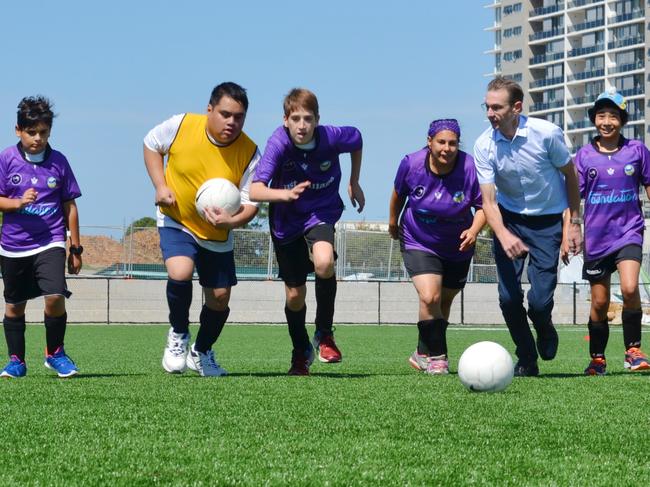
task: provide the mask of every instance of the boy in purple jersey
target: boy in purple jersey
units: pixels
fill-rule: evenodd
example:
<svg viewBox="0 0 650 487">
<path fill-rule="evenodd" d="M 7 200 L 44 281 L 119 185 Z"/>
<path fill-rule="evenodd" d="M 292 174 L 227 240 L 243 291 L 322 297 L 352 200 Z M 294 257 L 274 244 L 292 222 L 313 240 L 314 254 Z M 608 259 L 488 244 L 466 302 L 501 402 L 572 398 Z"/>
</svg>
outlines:
<svg viewBox="0 0 650 487">
<path fill-rule="evenodd" d="M 5 312 L 3 323 L 10 361 L 0 373 L 1 377 L 16 378 L 26 376 L 25 351 L 25 313 L 26 301 L 42 295 L 45 301 L 46 356 L 44 365 L 57 373 L 59 377 L 71 377 L 79 371 L 64 350 L 64 341 L 67 319 L 64 299 L 70 296 L 65 280 L 66 248 L 66 228 L 70 233 L 70 254 L 68 258 L 68 272 L 78 274 L 82 265 L 78 215 L 75 199 L 82 195 L 67 159 L 59 152 L 52 149 L 48 143 L 54 115 L 49 100 L 43 97 L 23 98 L 18 107 L 16 133 L 21 142 L 0 152 L 0 209 L 3 213 L 3 222 L 0 240 L 0 261 L 4 286 Z"/>
<path fill-rule="evenodd" d="M 459 149 L 460 128 L 456 119 L 439 119 L 430 124 L 426 147 L 403 158 L 398 169 L 389 206 L 389 233 L 393 239 L 399 239 L 404 263 L 419 296 L 418 344 L 416 350 L 409 358 L 411 366 L 432 375 L 449 373 L 446 333 L 451 306 L 454 298 L 465 285 L 477 235 L 486 222 L 473 157 Z"/>
<path fill-rule="evenodd" d="M 584 200 L 584 215 L 585 237 L 583 276 L 591 284 L 591 309 L 588 323 L 591 361 L 585 371 L 586 375 L 604 375 L 606 371 L 605 350 L 609 336 L 607 313 L 610 301 L 611 274 L 618 269 L 623 300 L 622 320 L 624 345 L 626 349 L 624 367 L 632 371 L 650 369 L 649 360 L 641 350 L 641 328 L 642 314 L 638 283 L 641 263 L 644 222 L 639 195 L 639 184 L 643 185 L 650 198 L 650 152 L 641 141 L 625 139 L 620 133 L 628 118 L 625 99 L 616 91 L 601 93 L 588 113 L 598 132 L 591 144 L 581 148 L 576 155 L 576 166 L 579 178 L 580 193 Z"/>
<path fill-rule="evenodd" d="M 348 193 L 352 203 L 361 212 L 365 203 L 364 194 L 358 182 L 362 155 L 362 138 L 359 130 L 353 127 L 319 126 L 318 100 L 313 93 L 305 89 L 293 89 L 284 99 L 284 124 L 273 133 L 268 142 L 250 188 L 251 201 L 270 201 L 269 219 L 280 276 L 285 283 L 286 301 L 285 312 L 293 347 L 290 375 L 307 375 L 314 356 L 314 347 L 318 348 L 319 361 L 328 363 L 339 362 L 343 359 L 333 337 L 333 317 L 337 284 L 335 274 L 334 227 L 345 207 L 339 195 L 341 176 L 339 154 L 349 152 L 351 156 L 351 171 Z M 317 306 L 315 322 L 316 328 L 312 347 L 305 326 L 306 307 L 305 303 L 307 274 L 315 272 L 315 286 Z"/>
</svg>

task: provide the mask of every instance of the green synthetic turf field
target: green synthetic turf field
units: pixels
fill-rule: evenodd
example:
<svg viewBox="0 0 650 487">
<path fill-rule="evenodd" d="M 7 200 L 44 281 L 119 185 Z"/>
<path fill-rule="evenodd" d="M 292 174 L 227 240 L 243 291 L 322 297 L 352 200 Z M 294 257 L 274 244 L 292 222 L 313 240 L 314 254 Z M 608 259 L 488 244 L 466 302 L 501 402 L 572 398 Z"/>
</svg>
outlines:
<svg viewBox="0 0 650 487">
<path fill-rule="evenodd" d="M 553 362 L 541 364 L 542 377 L 517 379 L 503 394 L 468 393 L 461 385 L 455 373 L 460 351 L 473 342 L 489 339 L 513 349 L 505 330 L 449 329 L 452 375 L 434 378 L 412 370 L 405 361 L 414 347 L 415 327 L 339 326 L 336 337 L 344 354 L 343 364 L 314 364 L 311 377 L 287 377 L 290 345 L 284 326 L 227 326 L 217 349 L 219 361 L 232 373 L 230 377 L 206 379 L 190 374 L 171 376 L 162 371 L 160 361 L 167 328 L 160 326 L 69 326 L 66 347 L 83 372 L 77 379 L 59 380 L 42 366 L 43 327 L 28 326 L 28 376 L 21 380 L 1 380 L 0 421 L 0 485 L 286 485 L 577 485 L 649 485 L 650 375 L 624 373 L 620 330 L 612 331 L 609 348 L 610 376 L 586 378 L 580 374 L 587 363 L 587 345 L 582 328 L 562 328 L 559 356 Z"/>
</svg>

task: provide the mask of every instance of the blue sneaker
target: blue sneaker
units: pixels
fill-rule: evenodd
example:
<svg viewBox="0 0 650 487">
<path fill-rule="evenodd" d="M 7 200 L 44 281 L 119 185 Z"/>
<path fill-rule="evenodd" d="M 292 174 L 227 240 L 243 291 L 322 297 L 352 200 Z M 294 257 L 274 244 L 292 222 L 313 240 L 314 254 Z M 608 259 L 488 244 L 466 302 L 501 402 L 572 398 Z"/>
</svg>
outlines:
<svg viewBox="0 0 650 487">
<path fill-rule="evenodd" d="M 58 376 L 63 378 L 72 376 L 78 373 L 78 369 L 70 357 L 66 356 L 63 346 L 60 346 L 53 354 L 47 355 L 44 364 L 44 366 L 57 372 Z"/>
<path fill-rule="evenodd" d="M 11 355 L 9 363 L 6 365 L 0 374 L 0 377 L 15 378 L 20 378 L 25 376 L 27 372 L 27 368 L 25 362 L 21 360 L 15 355 Z"/>
</svg>

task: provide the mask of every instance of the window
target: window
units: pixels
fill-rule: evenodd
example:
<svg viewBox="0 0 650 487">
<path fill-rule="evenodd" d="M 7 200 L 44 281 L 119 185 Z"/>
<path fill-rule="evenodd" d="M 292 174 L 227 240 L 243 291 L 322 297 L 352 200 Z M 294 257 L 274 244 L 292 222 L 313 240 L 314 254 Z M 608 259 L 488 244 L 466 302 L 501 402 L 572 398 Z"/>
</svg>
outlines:
<svg viewBox="0 0 650 487">
<path fill-rule="evenodd" d="M 522 74 L 520 73 L 514 73 L 516 74 L 507 75 L 503 76 L 507 79 L 509 79 L 519 83 L 522 81 Z"/>
<path fill-rule="evenodd" d="M 522 8 L 522 4 L 520 3 L 517 3 L 503 7 L 503 15 L 506 16 L 512 14 L 512 13 L 521 12 Z"/>
<path fill-rule="evenodd" d="M 503 36 L 506 38 L 517 36 L 521 35 L 522 31 L 522 27 L 520 26 L 515 26 L 517 27 L 510 28 L 506 28 L 503 32 Z"/>
<path fill-rule="evenodd" d="M 553 112 L 546 115 L 545 119 L 557 125 L 562 128 L 564 123 L 564 119 L 563 114 L 562 112 Z"/>
<path fill-rule="evenodd" d="M 604 91 L 604 81 L 600 80 L 601 81 L 594 81 L 585 83 L 584 87 L 585 91 L 585 96 L 590 98 L 594 98 Z"/>
<path fill-rule="evenodd" d="M 503 60 L 509 62 L 513 62 L 522 57 L 522 50 L 514 50 L 516 51 L 511 51 L 504 53 Z"/>
<path fill-rule="evenodd" d="M 563 75 L 563 66 L 562 62 L 557 64 L 551 65 L 546 67 L 545 72 L 546 78 L 555 78 L 562 77 Z"/>
<path fill-rule="evenodd" d="M 604 43 L 604 31 L 594 32 L 586 34 L 582 36 L 582 47 L 589 47 L 601 45 Z"/>
<path fill-rule="evenodd" d="M 596 56 L 598 57 L 594 57 L 586 59 L 585 72 L 594 71 L 601 69 L 604 69 L 604 56 Z"/>
<path fill-rule="evenodd" d="M 616 15 L 618 16 L 635 12 L 640 11 L 643 9 L 642 5 L 640 0 L 625 0 L 617 2 L 614 6 Z"/>
<path fill-rule="evenodd" d="M 543 30 L 546 31 L 562 29 L 564 25 L 563 19 L 565 18 L 562 16 L 557 16 L 543 20 Z"/>
<path fill-rule="evenodd" d="M 543 92 L 543 103 L 549 103 L 555 101 L 562 101 L 564 98 L 564 88 L 559 88 L 557 89 L 549 90 Z"/>
<path fill-rule="evenodd" d="M 604 17 L 604 11 L 603 7 L 599 7 L 597 8 L 593 8 L 586 10 L 586 22 L 591 22 L 599 20 L 602 20 Z"/>
<path fill-rule="evenodd" d="M 643 59 L 643 49 L 635 49 L 630 51 L 618 52 L 615 55 L 615 62 L 617 66 L 636 64 Z"/>
<path fill-rule="evenodd" d="M 556 53 L 565 51 L 564 50 L 564 40 L 559 40 L 551 42 L 550 42 L 546 44 L 546 51 L 545 49 L 546 54 Z"/>
</svg>

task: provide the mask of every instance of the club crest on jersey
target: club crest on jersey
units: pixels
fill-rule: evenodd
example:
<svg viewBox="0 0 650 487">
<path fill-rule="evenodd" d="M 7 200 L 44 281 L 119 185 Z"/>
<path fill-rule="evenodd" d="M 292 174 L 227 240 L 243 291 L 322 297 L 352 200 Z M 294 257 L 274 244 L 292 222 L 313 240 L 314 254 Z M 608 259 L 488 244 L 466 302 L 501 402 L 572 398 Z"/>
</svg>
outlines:
<svg viewBox="0 0 650 487">
<path fill-rule="evenodd" d="M 10 176 L 10 180 L 11 184 L 15 185 L 19 185 L 22 181 L 22 176 L 19 174 L 13 174 Z"/>
<path fill-rule="evenodd" d="M 324 172 L 328 170 L 331 166 L 331 161 L 327 160 L 320 163 L 320 170 Z"/>
<path fill-rule="evenodd" d="M 609 174 L 610 176 L 614 174 L 615 170 L 611 167 L 607 169 L 608 176 Z"/>
<path fill-rule="evenodd" d="M 37 184 L 38 180 L 38 178 L 36 177 L 32 177 L 31 180 L 30 180 L 33 185 Z"/>
<path fill-rule="evenodd" d="M 627 176 L 632 176 L 635 172 L 634 166 L 632 164 L 628 164 L 624 166 L 624 171 Z"/>
<path fill-rule="evenodd" d="M 290 161 L 292 160 L 285 162 L 283 165 L 283 169 L 289 171 L 289 170 L 293 170 L 295 168 L 295 164 L 294 161 Z"/>
<path fill-rule="evenodd" d="M 598 173 L 597 169 L 593 168 L 589 168 L 588 172 L 588 176 L 589 178 L 594 179 L 597 177 Z"/>
<path fill-rule="evenodd" d="M 434 192 L 434 196 L 436 199 L 440 199 L 442 196 L 442 192 L 436 191 Z"/>
<path fill-rule="evenodd" d="M 423 197 L 425 192 L 425 188 L 422 186 L 418 186 L 416 187 L 415 187 L 412 193 L 413 197 L 418 199 Z"/>
<path fill-rule="evenodd" d="M 53 189 L 57 187 L 57 182 L 56 178 L 52 177 L 49 177 L 47 180 L 47 184 L 48 188 Z"/>
<path fill-rule="evenodd" d="M 465 199 L 464 194 L 462 191 L 457 191 L 453 196 L 453 201 L 457 203 L 460 203 Z"/>
<path fill-rule="evenodd" d="M 308 167 L 308 164 L 307 163 L 304 163 L 300 164 L 301 168 L 305 171 L 307 171 Z"/>
</svg>

